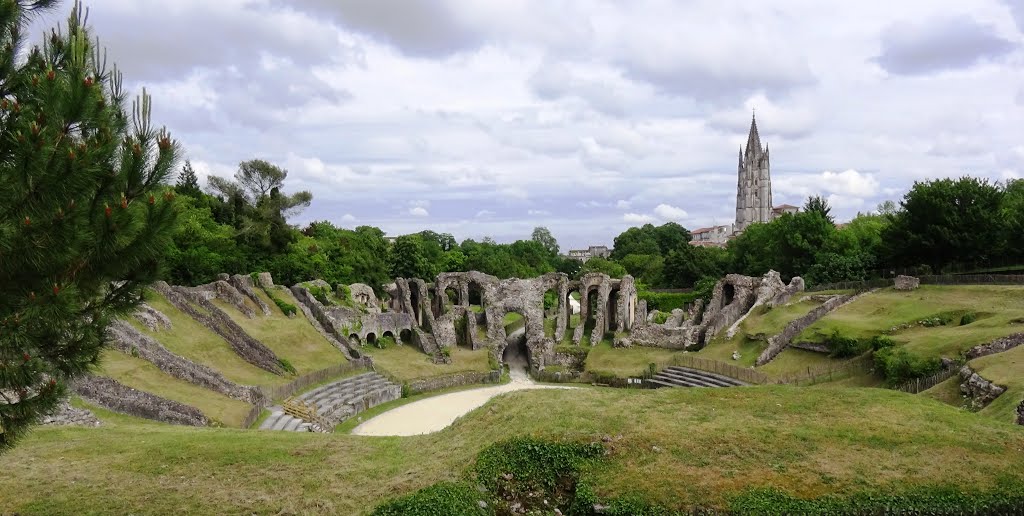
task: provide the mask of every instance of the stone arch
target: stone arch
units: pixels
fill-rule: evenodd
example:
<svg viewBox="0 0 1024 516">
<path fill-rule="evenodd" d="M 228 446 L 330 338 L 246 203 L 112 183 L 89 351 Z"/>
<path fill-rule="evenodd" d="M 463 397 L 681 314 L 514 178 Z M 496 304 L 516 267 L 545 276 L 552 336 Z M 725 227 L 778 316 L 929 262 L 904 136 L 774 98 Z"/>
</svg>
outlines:
<svg viewBox="0 0 1024 516">
<path fill-rule="evenodd" d="M 358 335 L 358 334 L 353 333 L 348 336 L 348 341 L 354 346 L 359 346 L 361 345 L 361 341 Z"/>
<path fill-rule="evenodd" d="M 450 306 L 456 306 L 461 305 L 459 292 L 455 285 L 448 285 L 444 290 L 444 295 L 442 299 L 446 308 L 445 312 L 450 311 Z"/>
<path fill-rule="evenodd" d="M 365 340 L 367 344 L 376 344 L 377 339 L 377 335 L 373 332 L 370 332 L 365 335 Z"/>
<path fill-rule="evenodd" d="M 391 338 L 393 341 L 395 338 L 395 336 L 393 332 L 389 330 L 382 332 L 382 338 L 387 337 Z"/>
<path fill-rule="evenodd" d="M 597 325 L 598 321 L 598 314 L 601 304 L 599 288 L 596 286 L 585 289 L 586 294 L 581 299 L 581 320 L 580 322 L 584 329 L 585 334 L 589 334 L 593 332 Z"/>
<path fill-rule="evenodd" d="M 723 299 L 722 306 L 726 306 L 730 305 L 733 301 L 735 297 L 735 287 L 732 283 L 727 283 L 723 285 Z"/>
</svg>

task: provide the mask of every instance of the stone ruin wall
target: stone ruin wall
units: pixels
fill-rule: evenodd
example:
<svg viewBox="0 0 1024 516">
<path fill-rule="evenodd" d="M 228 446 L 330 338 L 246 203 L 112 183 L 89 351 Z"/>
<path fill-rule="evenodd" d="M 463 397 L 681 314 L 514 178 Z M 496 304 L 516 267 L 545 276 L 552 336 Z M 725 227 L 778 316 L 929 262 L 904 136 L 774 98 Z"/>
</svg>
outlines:
<svg viewBox="0 0 1024 516">
<path fill-rule="evenodd" d="M 796 293 L 805 289 L 802 278 L 793 278 L 789 285 L 784 285 L 775 270 L 760 277 L 754 277 L 731 274 L 716 283 L 711 300 L 706 304 L 698 299 L 682 317 L 682 311 L 677 311 L 663 324 L 653 323 L 654 312 L 648 314 L 646 303 L 641 302 L 637 307 L 635 318 L 636 324 L 630 336 L 615 341 L 617 346 L 639 345 L 672 349 L 698 350 L 704 347 L 723 330 L 738 324 L 757 306 L 764 304 L 774 306 L 786 303 Z"/>
<path fill-rule="evenodd" d="M 193 426 L 208 426 L 209 420 L 197 408 L 128 387 L 112 379 L 100 376 L 86 375 L 72 381 L 72 388 L 77 394 L 90 403 L 118 412 L 138 417 L 174 424 Z"/>
</svg>

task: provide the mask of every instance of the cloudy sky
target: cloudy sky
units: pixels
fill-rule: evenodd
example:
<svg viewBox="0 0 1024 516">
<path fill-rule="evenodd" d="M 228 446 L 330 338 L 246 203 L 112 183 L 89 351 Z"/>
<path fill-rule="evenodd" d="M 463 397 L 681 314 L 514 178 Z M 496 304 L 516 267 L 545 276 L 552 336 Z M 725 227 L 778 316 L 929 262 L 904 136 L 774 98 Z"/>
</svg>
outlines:
<svg viewBox="0 0 1024 516">
<path fill-rule="evenodd" d="M 200 175 L 232 175 L 240 161 L 259 157 L 288 169 L 287 188 L 312 190 L 314 204 L 292 222 L 327 219 L 344 226 L 375 225 L 394 235 L 430 228 L 464 238 L 490 236 L 502 242 L 527 237 L 534 226 L 548 226 L 564 248 L 607 243 L 628 226 L 674 220 L 691 229 L 734 219 L 737 155 L 755 109 L 762 138 L 771 148 L 774 203 L 801 204 L 809 194 L 825 194 L 842 220 L 902 194 L 915 180 L 969 174 L 1000 180 L 1024 176 L 1024 0 L 866 0 L 859 2 L 800 0 L 749 2 L 718 0 L 641 1 L 527 0 L 87 0 L 92 26 L 132 88 L 146 87 L 155 97 L 154 118 L 181 140 Z M 68 3 L 42 23 L 57 24 L 71 7 Z"/>
</svg>

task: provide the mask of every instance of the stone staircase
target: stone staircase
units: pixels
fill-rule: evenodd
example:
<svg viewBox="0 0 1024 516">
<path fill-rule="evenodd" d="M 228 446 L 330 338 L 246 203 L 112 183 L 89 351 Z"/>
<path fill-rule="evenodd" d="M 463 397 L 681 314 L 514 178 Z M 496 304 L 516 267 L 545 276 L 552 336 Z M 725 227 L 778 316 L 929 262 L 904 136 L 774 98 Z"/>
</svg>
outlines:
<svg viewBox="0 0 1024 516">
<path fill-rule="evenodd" d="M 748 385 L 738 380 L 718 374 L 680 366 L 670 366 L 655 375 L 647 382 L 656 388 L 665 387 L 730 387 Z"/>
<path fill-rule="evenodd" d="M 401 386 L 374 372 L 368 372 L 324 385 L 298 396 L 294 400 L 303 404 L 315 406 L 319 418 L 327 422 L 331 428 L 335 425 L 369 408 L 401 397 Z M 271 414 L 260 426 L 260 430 L 305 431 L 315 431 L 314 425 L 310 422 L 289 415 L 282 406 L 269 407 Z"/>
</svg>

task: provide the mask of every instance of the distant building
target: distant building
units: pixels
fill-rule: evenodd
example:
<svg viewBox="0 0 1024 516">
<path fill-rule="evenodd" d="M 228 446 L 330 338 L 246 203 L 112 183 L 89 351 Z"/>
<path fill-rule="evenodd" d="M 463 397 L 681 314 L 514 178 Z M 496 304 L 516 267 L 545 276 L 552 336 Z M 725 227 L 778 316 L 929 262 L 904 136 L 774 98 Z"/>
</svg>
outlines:
<svg viewBox="0 0 1024 516">
<path fill-rule="evenodd" d="M 610 257 L 611 251 L 607 246 L 591 246 L 587 249 L 575 250 L 569 250 L 567 256 L 572 259 L 575 259 L 584 263 L 590 259 L 595 257 L 604 258 Z"/>
<path fill-rule="evenodd" d="M 786 204 L 782 204 L 784 205 L 777 206 L 772 209 L 772 219 L 777 218 L 784 214 L 795 214 L 801 211 L 799 207 Z"/>
<path fill-rule="evenodd" d="M 700 246 L 708 246 L 719 247 L 723 246 L 734 233 L 732 225 L 722 225 L 697 229 L 691 232 L 691 245 Z"/>
</svg>

